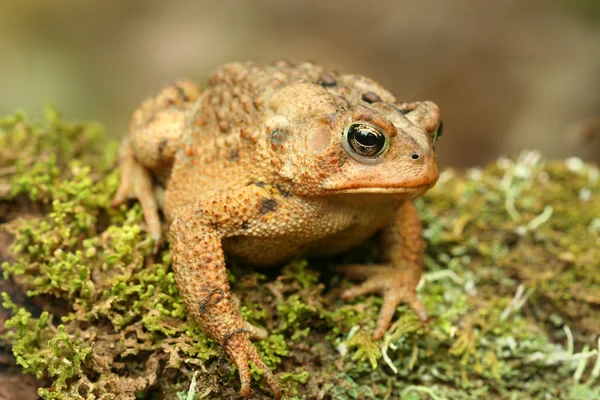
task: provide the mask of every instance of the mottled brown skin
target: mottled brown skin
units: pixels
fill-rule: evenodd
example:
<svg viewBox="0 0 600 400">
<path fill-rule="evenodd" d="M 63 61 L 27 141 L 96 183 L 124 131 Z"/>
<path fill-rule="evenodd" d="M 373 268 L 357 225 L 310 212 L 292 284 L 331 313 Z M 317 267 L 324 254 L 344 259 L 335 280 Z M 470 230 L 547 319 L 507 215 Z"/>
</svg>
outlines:
<svg viewBox="0 0 600 400">
<path fill-rule="evenodd" d="M 156 97 L 145 101 L 133 115 L 130 132 L 123 144 L 120 156 L 121 184 L 114 200 L 115 207 L 129 198 L 137 198 L 142 204 L 148 229 L 157 244 L 161 241 L 158 209 L 162 208 L 170 224 L 175 276 L 184 302 L 202 331 L 217 341 L 238 365 L 242 396 L 249 395 L 251 378 L 248 365 L 250 359 L 265 371 L 264 377 L 278 400 L 281 390 L 274 376 L 262 361 L 250 340 L 267 337 L 267 332 L 244 321 L 232 297 L 226 274 L 225 253 L 256 265 L 276 265 L 296 255 L 326 255 L 346 251 L 379 231 L 383 231 L 384 265 L 348 265 L 338 269 L 352 279 L 363 280 L 362 284 L 341 294 L 347 300 L 366 293 L 380 293 L 384 300 L 374 334 L 375 339 L 383 337 L 400 302 L 407 302 L 424 321 L 428 315 L 414 292 L 421 274 L 424 244 L 421 238 L 421 226 L 411 199 L 421 195 L 434 185 L 438 177 L 433 141 L 440 123 L 439 108 L 432 102 L 402 103 L 375 81 L 359 75 L 341 75 L 311 63 L 293 64 L 280 60 L 269 67 L 251 63 L 233 63 L 220 68 L 210 79 L 210 87 L 202 92 L 193 82 L 180 81 L 166 88 Z M 367 122 L 387 138 L 387 148 L 383 154 L 373 159 L 357 159 L 343 143 L 345 127 L 354 122 Z"/>
</svg>

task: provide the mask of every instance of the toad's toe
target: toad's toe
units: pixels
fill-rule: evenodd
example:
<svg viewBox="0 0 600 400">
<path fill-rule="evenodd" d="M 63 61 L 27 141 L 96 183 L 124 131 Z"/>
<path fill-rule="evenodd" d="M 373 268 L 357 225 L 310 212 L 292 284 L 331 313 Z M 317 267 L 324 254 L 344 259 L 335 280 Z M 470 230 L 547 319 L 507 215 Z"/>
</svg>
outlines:
<svg viewBox="0 0 600 400">
<path fill-rule="evenodd" d="M 278 400 L 281 398 L 281 389 L 274 375 L 266 365 L 261 358 L 253 344 L 250 342 L 248 332 L 240 331 L 240 333 L 232 335 L 223 345 L 228 354 L 230 355 L 236 364 L 241 384 L 240 394 L 244 397 L 248 396 L 250 392 L 251 376 L 250 369 L 247 362 L 251 361 L 259 368 L 263 370 L 263 376 L 273 393 L 275 399 Z"/>
</svg>

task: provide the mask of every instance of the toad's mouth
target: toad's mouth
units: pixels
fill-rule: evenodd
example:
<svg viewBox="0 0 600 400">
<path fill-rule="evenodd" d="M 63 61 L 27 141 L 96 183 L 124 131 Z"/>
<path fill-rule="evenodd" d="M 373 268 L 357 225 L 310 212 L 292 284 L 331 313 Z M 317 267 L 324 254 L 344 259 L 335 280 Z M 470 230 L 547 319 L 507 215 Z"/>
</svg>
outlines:
<svg viewBox="0 0 600 400">
<path fill-rule="evenodd" d="M 372 174 L 359 176 L 355 176 L 353 179 L 335 180 L 324 183 L 323 187 L 328 193 L 343 194 L 348 194 L 357 193 L 364 194 L 368 193 L 377 194 L 390 194 L 405 198 L 413 198 L 422 195 L 435 185 L 439 177 L 439 172 L 434 163 L 431 168 L 424 169 L 418 174 L 399 179 L 396 177 L 383 177 Z"/>
<path fill-rule="evenodd" d="M 406 198 L 406 199 L 418 197 L 422 195 L 435 185 L 435 180 L 434 182 L 413 187 L 382 186 L 361 186 L 355 187 L 346 185 L 327 189 L 328 193 L 335 194 L 385 194 L 394 195 L 400 198 Z"/>
</svg>

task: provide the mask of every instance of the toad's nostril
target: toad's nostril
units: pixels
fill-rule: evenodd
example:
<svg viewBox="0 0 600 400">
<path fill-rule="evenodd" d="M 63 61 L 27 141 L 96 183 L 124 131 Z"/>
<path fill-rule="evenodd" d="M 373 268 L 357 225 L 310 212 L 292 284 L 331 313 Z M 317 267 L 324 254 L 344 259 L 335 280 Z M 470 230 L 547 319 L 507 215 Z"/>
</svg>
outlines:
<svg viewBox="0 0 600 400">
<path fill-rule="evenodd" d="M 420 159 L 420 155 L 417 153 L 413 152 L 411 155 L 411 157 L 413 160 L 417 160 Z"/>
</svg>

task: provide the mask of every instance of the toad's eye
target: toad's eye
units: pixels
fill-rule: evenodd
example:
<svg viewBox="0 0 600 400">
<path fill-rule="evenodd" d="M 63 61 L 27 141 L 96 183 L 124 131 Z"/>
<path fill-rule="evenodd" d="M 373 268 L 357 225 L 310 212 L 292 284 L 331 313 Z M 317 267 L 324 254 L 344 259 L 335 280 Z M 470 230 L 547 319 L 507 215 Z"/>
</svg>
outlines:
<svg viewBox="0 0 600 400">
<path fill-rule="evenodd" d="M 388 137 L 375 126 L 367 123 L 359 123 L 353 123 L 347 126 L 344 130 L 344 137 L 343 144 L 345 149 L 351 156 L 359 161 L 372 162 L 376 160 L 386 149 L 388 142 Z"/>
<path fill-rule="evenodd" d="M 435 133 L 434 132 L 433 143 L 435 144 L 441 137 L 443 133 L 443 123 L 441 120 L 440 123 Z"/>
</svg>

